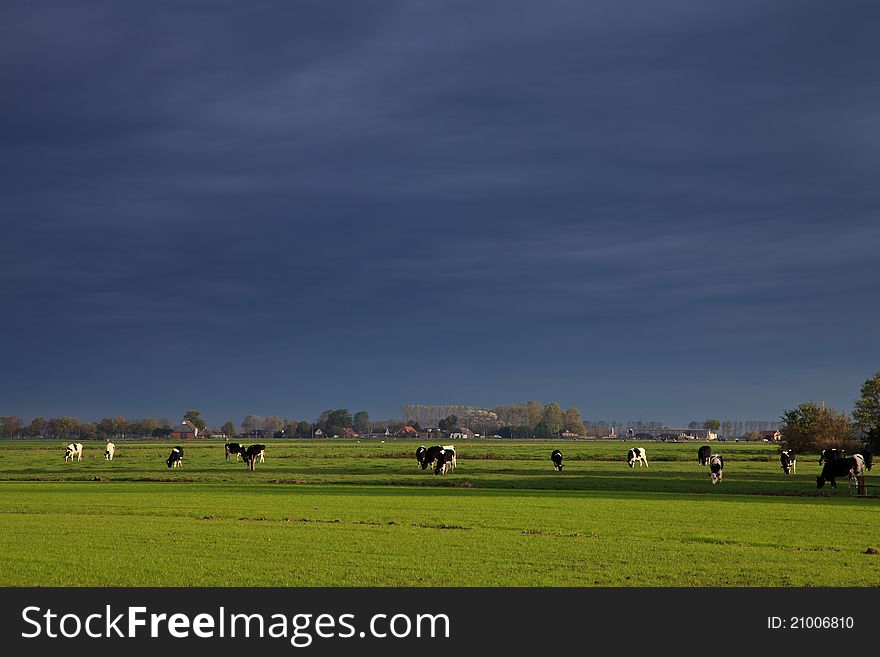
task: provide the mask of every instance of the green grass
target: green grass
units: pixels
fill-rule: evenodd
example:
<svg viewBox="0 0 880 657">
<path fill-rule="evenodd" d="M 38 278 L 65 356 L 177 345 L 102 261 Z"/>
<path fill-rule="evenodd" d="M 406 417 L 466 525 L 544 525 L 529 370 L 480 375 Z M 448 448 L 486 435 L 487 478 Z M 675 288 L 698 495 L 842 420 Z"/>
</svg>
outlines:
<svg viewBox="0 0 880 657">
<path fill-rule="evenodd" d="M 103 444 L 87 444 L 83 463 L 63 463 L 61 443 L 5 442 L 0 472 L 0 586 L 190 586 L 570 586 L 726 586 L 880 585 L 880 556 L 865 554 L 867 547 L 880 548 L 880 502 L 849 497 L 845 480 L 837 490 L 816 490 L 817 457 L 800 457 L 798 475 L 784 477 L 778 463 L 778 449 L 773 445 L 717 444 L 712 448 L 725 454 L 725 482 L 712 487 L 705 467 L 696 464 L 696 444 L 646 443 L 650 468 L 628 468 L 622 458 L 631 443 L 564 443 L 565 470 L 555 474 L 548 458 L 555 443 L 459 443 L 457 473 L 443 477 L 418 470 L 414 457 L 415 443 L 268 443 L 266 463 L 249 473 L 242 464 L 224 461 L 222 443 L 186 443 L 183 469 L 168 470 L 165 463 L 171 444 L 118 442 L 114 462 L 102 460 Z M 245 567 L 253 555 L 259 556 L 259 569 Z M 845 573 L 845 579 L 829 581 L 827 572 Z"/>
</svg>

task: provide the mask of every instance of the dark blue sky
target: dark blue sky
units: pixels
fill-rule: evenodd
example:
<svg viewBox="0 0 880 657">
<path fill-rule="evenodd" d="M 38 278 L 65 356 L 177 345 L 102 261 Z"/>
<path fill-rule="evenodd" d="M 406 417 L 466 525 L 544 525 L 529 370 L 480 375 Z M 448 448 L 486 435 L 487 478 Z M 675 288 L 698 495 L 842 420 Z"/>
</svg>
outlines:
<svg viewBox="0 0 880 657">
<path fill-rule="evenodd" d="M 0 6 L 0 415 L 168 416 L 198 407 L 213 424 L 252 413 L 311 419 L 327 407 L 367 409 L 373 418 L 396 416 L 403 403 L 468 403 L 487 406 L 532 399 L 579 406 L 587 419 L 656 418 L 676 425 L 704 417 L 777 419 L 782 410 L 812 398 L 849 411 L 862 382 L 880 367 L 877 253 L 880 242 L 880 44 L 876 2 L 631 1 L 457 2 L 82 2 L 11 0 Z"/>
</svg>

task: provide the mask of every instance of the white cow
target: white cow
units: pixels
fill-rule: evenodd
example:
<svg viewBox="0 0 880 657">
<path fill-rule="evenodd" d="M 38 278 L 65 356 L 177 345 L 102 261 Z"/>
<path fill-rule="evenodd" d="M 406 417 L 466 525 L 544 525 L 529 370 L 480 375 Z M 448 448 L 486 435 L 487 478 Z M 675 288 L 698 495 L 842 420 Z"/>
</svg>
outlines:
<svg viewBox="0 0 880 657">
<path fill-rule="evenodd" d="M 82 458 L 83 446 L 81 443 L 71 443 L 67 445 L 64 457 L 65 462 L 69 460 L 73 461 L 75 459 L 81 462 Z"/>
<path fill-rule="evenodd" d="M 627 462 L 629 467 L 633 468 L 636 461 L 638 461 L 641 468 L 643 463 L 646 468 L 648 467 L 646 456 L 646 452 L 644 448 L 637 447 L 629 450 L 627 456 Z"/>
<path fill-rule="evenodd" d="M 115 453 L 115 444 L 108 441 L 105 450 L 105 459 L 109 461 L 109 460 L 113 460 Z"/>
</svg>

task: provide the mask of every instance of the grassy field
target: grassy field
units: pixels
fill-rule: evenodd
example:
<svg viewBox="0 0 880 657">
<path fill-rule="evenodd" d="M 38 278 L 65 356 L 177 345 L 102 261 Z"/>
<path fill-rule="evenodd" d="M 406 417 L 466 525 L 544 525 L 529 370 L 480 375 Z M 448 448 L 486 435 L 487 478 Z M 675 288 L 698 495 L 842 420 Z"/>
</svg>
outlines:
<svg viewBox="0 0 880 657">
<path fill-rule="evenodd" d="M 0 479 L 0 585 L 438 586 L 705 586 L 880 585 L 880 555 L 865 554 L 868 548 L 880 548 L 880 499 L 850 497 L 844 480 L 836 490 L 816 490 L 817 456 L 800 456 L 797 475 L 784 476 L 775 445 L 717 443 L 712 448 L 725 454 L 725 482 L 712 487 L 707 470 L 696 462 L 697 443 L 645 443 L 650 467 L 630 469 L 623 460 L 630 443 L 606 442 L 459 442 L 457 472 L 440 477 L 417 469 L 414 442 L 268 442 L 266 462 L 250 473 L 241 463 L 225 462 L 222 443 L 185 443 L 184 468 L 169 470 L 165 465 L 171 444 L 118 441 L 115 461 L 103 460 L 103 443 L 87 444 L 83 462 L 63 463 L 61 443 L 16 441 L 1 443 Z M 565 452 L 565 471 L 554 473 L 548 456 L 557 445 Z M 869 492 L 876 492 L 875 476 L 868 475 Z M 255 555 L 261 566 L 247 567 Z M 843 574 L 829 581 L 829 571 Z"/>
</svg>

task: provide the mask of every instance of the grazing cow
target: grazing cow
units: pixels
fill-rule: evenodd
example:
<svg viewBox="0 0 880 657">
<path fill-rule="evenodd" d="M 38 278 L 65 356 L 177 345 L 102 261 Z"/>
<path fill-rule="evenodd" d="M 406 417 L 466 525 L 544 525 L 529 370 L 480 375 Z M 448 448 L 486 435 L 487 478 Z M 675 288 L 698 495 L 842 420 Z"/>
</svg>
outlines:
<svg viewBox="0 0 880 657">
<path fill-rule="evenodd" d="M 793 473 L 796 473 L 796 455 L 792 449 L 787 449 L 789 450 L 782 451 L 780 457 L 781 467 L 786 475 Z"/>
<path fill-rule="evenodd" d="M 637 447 L 629 450 L 627 454 L 627 462 L 629 467 L 633 468 L 636 461 L 638 461 L 641 468 L 643 463 L 645 467 L 648 467 L 646 456 L 646 452 L 644 448 Z"/>
<path fill-rule="evenodd" d="M 423 455 L 421 463 L 422 470 L 425 470 L 430 465 L 437 459 L 437 455 L 444 449 L 443 446 L 437 445 L 427 448 Z"/>
<path fill-rule="evenodd" d="M 183 447 L 177 446 L 171 449 L 172 450 L 166 462 L 168 468 L 181 467 L 182 465 Z"/>
<path fill-rule="evenodd" d="M 563 467 L 563 456 L 561 451 L 557 449 L 551 453 L 551 460 L 553 463 L 556 471 L 562 471 Z"/>
<path fill-rule="evenodd" d="M 863 449 L 857 454 L 862 456 L 864 463 L 865 469 L 869 471 L 872 469 L 873 463 L 873 459 L 871 451 L 867 447 Z"/>
<path fill-rule="evenodd" d="M 450 470 L 454 471 L 455 467 L 456 457 L 454 446 L 443 446 L 436 456 L 436 462 L 434 470 L 434 475 L 443 474 L 447 474 Z"/>
<path fill-rule="evenodd" d="M 265 445 L 261 444 L 254 444 L 247 448 L 243 454 L 243 458 L 248 467 L 251 471 L 255 470 L 255 465 L 258 459 L 260 463 L 264 462 Z"/>
<path fill-rule="evenodd" d="M 115 447 L 114 443 L 108 441 L 105 450 L 105 459 L 109 461 L 114 459 L 115 452 Z"/>
<path fill-rule="evenodd" d="M 64 457 L 65 462 L 69 460 L 73 461 L 75 459 L 81 462 L 82 458 L 83 446 L 81 443 L 71 443 L 67 445 Z"/>
<path fill-rule="evenodd" d="M 836 488 L 836 478 L 846 476 L 849 478 L 851 483 L 856 477 L 864 473 L 865 465 L 864 458 L 860 455 L 855 455 L 857 456 L 840 458 L 826 461 L 821 474 L 817 478 L 817 489 L 821 489 L 824 485 L 826 481 L 830 482 L 832 488 Z"/>
<path fill-rule="evenodd" d="M 824 463 L 838 459 L 845 458 L 845 454 L 844 450 L 835 448 L 829 448 L 823 450 L 820 456 L 819 463 L 820 465 Z"/>
<path fill-rule="evenodd" d="M 709 459 L 710 476 L 712 484 L 716 484 L 722 481 L 723 473 L 723 457 L 719 454 L 712 454 Z"/>
<path fill-rule="evenodd" d="M 704 466 L 708 464 L 711 453 L 711 446 L 701 446 L 698 450 L 698 460 L 700 464 Z"/>
<path fill-rule="evenodd" d="M 236 443 L 225 443 L 225 457 L 228 462 L 230 455 L 234 456 L 236 461 L 240 460 L 245 451 L 245 447 L 243 445 Z"/>
<path fill-rule="evenodd" d="M 416 458 L 419 465 L 422 466 L 422 469 L 425 469 L 424 461 L 426 454 L 428 450 L 424 445 L 420 445 L 416 451 Z"/>
</svg>

